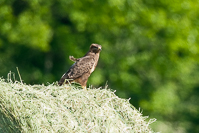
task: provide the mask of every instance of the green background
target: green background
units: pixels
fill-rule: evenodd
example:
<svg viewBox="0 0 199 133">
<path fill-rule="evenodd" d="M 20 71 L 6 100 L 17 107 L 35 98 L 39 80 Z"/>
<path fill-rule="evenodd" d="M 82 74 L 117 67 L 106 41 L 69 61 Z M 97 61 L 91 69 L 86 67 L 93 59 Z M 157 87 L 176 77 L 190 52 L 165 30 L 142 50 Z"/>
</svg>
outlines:
<svg viewBox="0 0 199 133">
<path fill-rule="evenodd" d="M 16 0 L 0 0 L 0 76 L 7 78 L 7 73 L 10 71 L 14 72 L 17 80 L 19 80 L 17 73 L 16 67 L 18 67 L 24 83 L 29 84 L 46 84 L 58 81 L 63 74 L 74 63 L 67 58 L 71 55 L 77 58 L 82 57 L 88 50 L 91 43 L 97 43 L 102 45 L 102 50 L 97 68 L 89 79 L 88 84 L 97 87 L 103 86 L 107 83 L 111 89 L 117 90 L 116 94 L 122 98 L 131 98 L 130 102 L 145 115 L 151 118 L 157 118 L 157 122 L 152 124 L 155 131 L 162 131 L 162 133 L 174 132 L 179 133 L 194 133 L 199 132 L 199 108 L 198 104 L 199 100 L 199 0 L 193 0 L 116 0 Z"/>
</svg>

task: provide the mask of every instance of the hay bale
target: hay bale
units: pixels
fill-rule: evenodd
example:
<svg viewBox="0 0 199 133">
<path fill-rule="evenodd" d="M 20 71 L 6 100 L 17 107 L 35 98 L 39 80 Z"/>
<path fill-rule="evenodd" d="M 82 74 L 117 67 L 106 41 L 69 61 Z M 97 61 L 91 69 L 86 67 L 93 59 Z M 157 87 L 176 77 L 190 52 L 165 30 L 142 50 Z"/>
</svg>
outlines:
<svg viewBox="0 0 199 133">
<path fill-rule="evenodd" d="M 145 117 L 130 104 L 128 100 L 122 99 L 115 95 L 114 92 L 108 89 L 88 89 L 88 91 L 83 90 L 76 87 L 70 86 L 70 90 L 65 88 L 69 86 L 63 86 L 50 85 L 46 86 L 42 85 L 27 85 L 20 83 L 16 82 L 14 83 L 10 82 L 8 83 L 3 80 L 5 79 L 0 79 L 0 132 L 8 133 L 13 132 L 20 132 L 24 133 L 29 132 L 41 133 L 53 132 L 57 133 L 58 132 L 62 133 L 69 132 L 103 132 L 101 133 L 109 132 L 120 133 L 118 132 L 131 133 L 148 133 L 153 132 L 149 126 L 154 120 L 153 118 L 147 122 Z"/>
</svg>

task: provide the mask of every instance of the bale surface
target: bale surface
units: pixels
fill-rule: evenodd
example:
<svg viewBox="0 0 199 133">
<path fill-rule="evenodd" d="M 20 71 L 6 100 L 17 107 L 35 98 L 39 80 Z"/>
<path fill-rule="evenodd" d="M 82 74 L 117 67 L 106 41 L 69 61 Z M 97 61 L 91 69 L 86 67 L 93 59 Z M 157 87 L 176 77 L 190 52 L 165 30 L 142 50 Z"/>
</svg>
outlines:
<svg viewBox="0 0 199 133">
<path fill-rule="evenodd" d="M 153 132 L 149 126 L 149 124 L 155 121 L 155 119 L 146 120 L 147 117 L 143 117 L 141 113 L 134 108 L 129 102 L 128 100 L 122 99 L 115 95 L 114 92 L 106 88 L 104 89 L 89 89 L 89 87 L 87 91 L 81 89 L 77 87 L 69 86 L 64 86 L 50 85 L 46 86 L 42 85 L 27 85 L 17 82 L 14 83 L 10 82 L 5 82 L 4 79 L 0 79 L 0 132 L 8 133 L 12 132 L 19 133 L 25 133 L 29 132 L 38 133 L 64 133 L 68 132 L 73 133 L 79 132 L 102 133 L 148 133 Z"/>
</svg>

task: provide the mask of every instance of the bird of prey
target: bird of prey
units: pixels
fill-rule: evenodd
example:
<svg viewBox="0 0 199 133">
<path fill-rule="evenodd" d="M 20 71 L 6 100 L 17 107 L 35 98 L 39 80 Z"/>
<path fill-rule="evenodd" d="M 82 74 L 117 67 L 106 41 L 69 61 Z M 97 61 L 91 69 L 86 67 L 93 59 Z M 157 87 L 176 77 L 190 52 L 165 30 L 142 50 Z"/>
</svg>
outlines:
<svg viewBox="0 0 199 133">
<path fill-rule="evenodd" d="M 66 84 L 70 82 L 75 82 L 79 83 L 82 87 L 84 89 L 86 89 L 86 84 L 88 79 L 91 74 L 95 69 L 97 65 L 101 49 L 102 49 L 102 46 L 97 44 L 91 44 L 89 51 L 82 57 L 80 58 L 74 58 L 73 56 L 69 56 L 69 58 L 70 60 L 75 62 L 69 69 L 64 75 L 63 73 L 63 75 L 58 83 L 60 85 Z"/>
</svg>

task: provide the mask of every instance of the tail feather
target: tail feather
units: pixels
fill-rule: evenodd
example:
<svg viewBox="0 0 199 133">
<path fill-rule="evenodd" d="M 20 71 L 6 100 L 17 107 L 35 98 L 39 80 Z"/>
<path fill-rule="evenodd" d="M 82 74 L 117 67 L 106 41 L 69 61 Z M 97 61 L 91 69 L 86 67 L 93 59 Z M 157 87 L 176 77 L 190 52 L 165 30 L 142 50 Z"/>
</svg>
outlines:
<svg viewBox="0 0 199 133">
<path fill-rule="evenodd" d="M 59 82 L 58 83 L 59 87 L 60 86 L 64 84 L 67 84 L 73 81 L 74 80 L 70 79 L 61 78 Z"/>
</svg>

